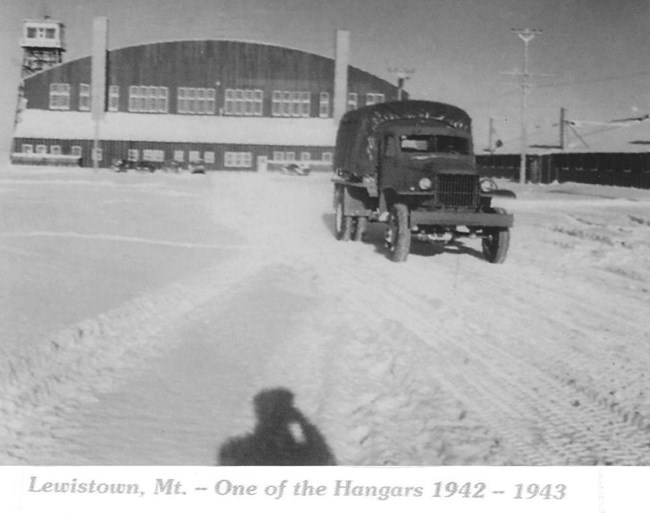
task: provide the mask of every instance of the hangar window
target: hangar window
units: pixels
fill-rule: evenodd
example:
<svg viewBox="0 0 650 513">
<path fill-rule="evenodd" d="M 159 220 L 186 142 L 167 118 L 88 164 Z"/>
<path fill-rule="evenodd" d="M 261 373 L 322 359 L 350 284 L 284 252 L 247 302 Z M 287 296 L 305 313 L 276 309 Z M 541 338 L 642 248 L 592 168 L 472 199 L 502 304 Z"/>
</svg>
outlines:
<svg viewBox="0 0 650 513">
<path fill-rule="evenodd" d="M 156 112 L 157 110 L 158 88 L 154 86 L 150 86 L 147 92 L 145 101 L 144 106 L 146 112 Z"/>
<path fill-rule="evenodd" d="M 40 144 L 36 146 L 36 153 L 41 154 L 46 154 L 47 152 L 47 146 L 45 145 Z"/>
<path fill-rule="evenodd" d="M 140 96 L 139 90 L 140 90 L 138 86 L 129 86 L 129 112 L 137 112 L 139 109 L 139 94 Z"/>
<path fill-rule="evenodd" d="M 178 89 L 177 112 L 183 114 L 214 114 L 216 106 L 216 90 L 213 88 L 196 88 L 182 87 Z"/>
<path fill-rule="evenodd" d="M 310 152 L 301 152 L 301 161 L 307 161 L 311 160 L 311 156 Z"/>
<path fill-rule="evenodd" d="M 330 152 L 323 152 L 322 155 L 322 161 L 327 162 L 332 162 L 332 153 Z"/>
<path fill-rule="evenodd" d="M 272 115 L 278 117 L 309 117 L 311 104 L 311 94 L 307 91 L 273 91 L 272 102 Z"/>
<path fill-rule="evenodd" d="M 92 156 L 93 160 L 100 161 L 103 159 L 103 152 L 102 148 L 93 148 L 92 152 Z"/>
<path fill-rule="evenodd" d="M 84 111 L 90 111 L 90 84 L 80 84 L 79 89 L 79 110 Z"/>
<path fill-rule="evenodd" d="M 168 88 L 155 86 L 129 86 L 129 112 L 168 112 Z"/>
<path fill-rule="evenodd" d="M 205 163 L 214 164 L 215 162 L 215 153 L 211 151 L 208 151 L 204 152 L 204 159 Z"/>
<path fill-rule="evenodd" d="M 184 151 L 182 150 L 175 150 L 174 153 L 174 157 L 173 159 L 178 162 L 183 162 L 184 160 Z"/>
<path fill-rule="evenodd" d="M 82 154 L 82 147 L 78 145 L 75 145 L 71 147 L 71 155 L 80 157 Z"/>
<path fill-rule="evenodd" d="M 380 93 L 367 93 L 366 96 L 366 105 L 375 105 L 373 104 L 383 103 L 385 100 L 385 95 Z"/>
<path fill-rule="evenodd" d="M 263 91 L 258 89 L 225 89 L 225 115 L 248 116 L 262 116 L 263 112 Z"/>
<path fill-rule="evenodd" d="M 285 152 L 278 151 L 274 151 L 273 154 L 273 160 L 276 161 L 284 161 L 285 158 L 284 153 Z"/>
<path fill-rule="evenodd" d="M 119 86 L 111 85 L 109 88 L 109 94 L 108 111 L 115 112 L 119 110 Z"/>
<path fill-rule="evenodd" d="M 263 114 L 263 91 L 261 90 L 255 90 L 254 93 L 254 115 L 258 116 L 262 116 Z"/>
<path fill-rule="evenodd" d="M 308 92 L 301 92 L 301 117 L 309 117 L 311 108 L 311 94 Z"/>
<path fill-rule="evenodd" d="M 329 92 L 320 92 L 319 115 L 321 117 L 329 117 L 330 108 L 329 101 Z"/>
<path fill-rule="evenodd" d="M 283 98 L 282 115 L 285 116 L 290 116 L 291 114 L 291 108 L 292 96 L 291 92 L 287 91 L 286 91 L 284 92 L 283 93 Z"/>
<path fill-rule="evenodd" d="M 200 160 L 200 152 L 198 151 L 190 151 L 189 154 L 189 161 L 192 162 L 199 162 Z"/>
<path fill-rule="evenodd" d="M 250 168 L 252 161 L 252 156 L 250 152 L 225 152 L 224 157 L 224 163 L 225 167 L 231 167 Z"/>
<path fill-rule="evenodd" d="M 244 112 L 244 100 L 245 92 L 242 90 L 235 90 L 235 103 L 234 108 L 235 106 L 234 113 L 236 115 L 242 115 Z"/>
<path fill-rule="evenodd" d="M 22 153 L 26 153 L 29 154 L 33 153 L 33 145 L 31 144 L 23 144 L 22 147 Z"/>
<path fill-rule="evenodd" d="M 196 113 L 206 113 L 206 90 L 200 88 L 196 90 Z M 191 158 L 190 156 L 190 160 L 192 160 Z"/>
<path fill-rule="evenodd" d="M 285 159 L 288 161 L 295 161 L 295 152 L 286 152 L 285 155 Z"/>
<path fill-rule="evenodd" d="M 253 107 L 254 103 L 254 92 L 251 90 L 246 90 L 245 93 L 245 115 L 249 116 L 253 115 L 254 109 Z"/>
<path fill-rule="evenodd" d="M 136 149 L 129 149 L 127 152 L 127 157 L 128 161 L 130 161 L 135 162 L 139 160 L 139 151 Z"/>
<path fill-rule="evenodd" d="M 51 145 L 50 148 L 50 153 L 53 155 L 61 155 L 61 146 L 59 145 Z"/>
<path fill-rule="evenodd" d="M 292 105 L 291 114 L 292 117 L 301 117 L 302 107 L 301 93 L 293 92 L 291 100 Z"/>
<path fill-rule="evenodd" d="M 164 150 L 144 149 L 143 152 L 143 160 L 150 162 L 160 162 L 164 161 Z"/>
<path fill-rule="evenodd" d="M 216 109 L 216 92 L 214 88 L 207 88 L 206 91 L 206 113 L 210 114 L 214 114 Z"/>
<path fill-rule="evenodd" d="M 353 92 L 349 92 L 351 93 L 348 93 L 347 106 L 347 111 L 356 110 L 358 106 L 358 94 Z"/>
<path fill-rule="evenodd" d="M 282 91 L 273 91 L 272 96 L 272 116 L 281 116 L 282 102 Z"/>
<path fill-rule="evenodd" d="M 70 106 L 70 85 L 66 83 L 50 83 L 49 108 L 53 110 L 69 110 Z"/>
</svg>

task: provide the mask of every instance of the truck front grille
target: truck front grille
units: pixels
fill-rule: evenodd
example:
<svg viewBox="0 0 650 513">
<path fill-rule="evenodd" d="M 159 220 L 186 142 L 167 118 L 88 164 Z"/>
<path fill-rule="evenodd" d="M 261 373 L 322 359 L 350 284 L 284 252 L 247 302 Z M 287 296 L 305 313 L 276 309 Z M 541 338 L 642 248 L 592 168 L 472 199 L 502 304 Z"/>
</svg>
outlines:
<svg viewBox="0 0 650 513">
<path fill-rule="evenodd" d="M 475 175 L 442 174 L 438 175 L 437 192 L 437 203 L 442 206 L 459 207 L 471 207 L 477 205 L 478 193 L 478 183 L 479 177 Z"/>
</svg>

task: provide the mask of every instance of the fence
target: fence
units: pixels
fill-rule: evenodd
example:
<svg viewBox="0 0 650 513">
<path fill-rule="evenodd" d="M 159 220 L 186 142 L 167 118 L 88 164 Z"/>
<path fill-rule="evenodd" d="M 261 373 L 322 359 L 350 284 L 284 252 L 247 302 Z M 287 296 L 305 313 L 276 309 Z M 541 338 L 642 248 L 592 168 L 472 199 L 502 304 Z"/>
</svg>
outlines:
<svg viewBox="0 0 650 513">
<path fill-rule="evenodd" d="M 643 188 L 650 189 L 650 153 L 559 153 L 543 155 L 528 155 L 526 162 L 526 180 L 534 183 L 571 182 Z M 507 155 L 481 155 L 476 157 L 477 164 L 482 175 L 498 178 L 505 178 L 515 180 L 519 180 L 520 164 L 520 155 L 509 154 Z"/>
</svg>

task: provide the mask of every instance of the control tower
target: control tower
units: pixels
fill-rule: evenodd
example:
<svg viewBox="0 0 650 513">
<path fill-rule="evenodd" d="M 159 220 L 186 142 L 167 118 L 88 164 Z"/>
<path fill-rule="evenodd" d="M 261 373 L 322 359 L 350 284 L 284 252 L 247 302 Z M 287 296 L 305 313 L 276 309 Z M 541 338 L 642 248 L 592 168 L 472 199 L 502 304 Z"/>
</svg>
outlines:
<svg viewBox="0 0 650 513">
<path fill-rule="evenodd" d="M 42 20 L 25 20 L 23 24 L 23 36 L 21 40 L 21 46 L 24 50 L 21 71 L 21 80 L 30 75 L 63 62 L 64 42 L 64 26 L 62 22 L 52 20 L 47 17 Z"/>
</svg>

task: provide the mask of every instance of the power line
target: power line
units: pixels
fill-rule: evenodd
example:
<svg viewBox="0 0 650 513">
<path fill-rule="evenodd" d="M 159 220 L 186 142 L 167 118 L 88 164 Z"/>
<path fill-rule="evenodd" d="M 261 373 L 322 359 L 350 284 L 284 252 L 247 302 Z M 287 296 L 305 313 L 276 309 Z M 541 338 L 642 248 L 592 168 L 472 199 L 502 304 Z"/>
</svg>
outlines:
<svg viewBox="0 0 650 513">
<path fill-rule="evenodd" d="M 650 70 L 646 71 L 643 71 L 621 75 L 612 75 L 604 77 L 595 78 L 578 80 L 567 82 L 563 82 L 540 85 L 536 86 L 537 89 L 545 88 L 566 87 L 574 85 L 584 84 L 589 83 L 595 83 L 611 81 L 616 80 L 623 80 L 623 79 L 650 75 Z"/>
</svg>

